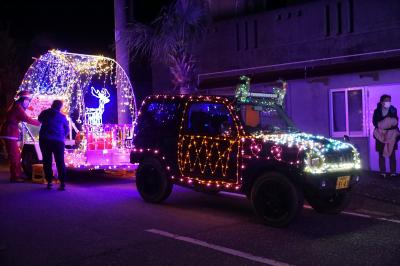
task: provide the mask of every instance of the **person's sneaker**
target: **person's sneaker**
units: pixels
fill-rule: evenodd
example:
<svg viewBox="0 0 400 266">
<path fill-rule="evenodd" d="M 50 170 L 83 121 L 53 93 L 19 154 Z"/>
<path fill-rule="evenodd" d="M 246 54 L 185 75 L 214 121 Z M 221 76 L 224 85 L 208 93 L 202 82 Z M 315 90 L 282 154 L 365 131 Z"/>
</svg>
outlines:
<svg viewBox="0 0 400 266">
<path fill-rule="evenodd" d="M 387 174 L 385 173 L 380 173 L 380 175 L 384 178 L 388 177 L 387 176 Z"/>
<path fill-rule="evenodd" d="M 60 191 L 65 191 L 65 184 L 61 184 L 58 189 Z"/>
<path fill-rule="evenodd" d="M 51 189 L 52 189 L 53 184 L 52 183 L 48 183 L 46 187 L 46 189 L 50 190 Z"/>
<path fill-rule="evenodd" d="M 391 173 L 390 176 L 392 177 L 396 177 L 398 175 L 394 173 Z"/>
</svg>

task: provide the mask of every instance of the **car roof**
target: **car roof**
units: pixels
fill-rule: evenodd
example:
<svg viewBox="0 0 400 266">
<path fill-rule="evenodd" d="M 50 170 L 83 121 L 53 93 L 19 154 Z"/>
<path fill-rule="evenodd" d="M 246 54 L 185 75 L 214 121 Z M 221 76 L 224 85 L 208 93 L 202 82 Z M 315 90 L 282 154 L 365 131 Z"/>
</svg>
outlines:
<svg viewBox="0 0 400 266">
<path fill-rule="evenodd" d="M 167 100 L 174 101 L 185 102 L 189 100 L 199 101 L 224 102 L 228 103 L 232 101 L 233 97 L 222 96 L 216 95 L 175 95 L 163 94 L 160 94 L 156 95 L 151 95 L 147 97 L 146 97 L 145 101 L 149 101 L 149 100 L 153 101 L 158 100 Z"/>
</svg>

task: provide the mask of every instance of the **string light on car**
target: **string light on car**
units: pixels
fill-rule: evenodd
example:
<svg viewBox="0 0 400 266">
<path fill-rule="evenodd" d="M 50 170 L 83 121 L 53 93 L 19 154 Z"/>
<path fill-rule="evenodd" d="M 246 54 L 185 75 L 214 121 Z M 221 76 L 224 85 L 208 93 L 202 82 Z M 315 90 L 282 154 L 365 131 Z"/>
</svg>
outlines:
<svg viewBox="0 0 400 266">
<path fill-rule="evenodd" d="M 182 95 L 176 96 L 157 95 L 148 97 L 143 101 L 143 106 L 147 106 L 147 101 L 162 99 L 173 100 L 177 98 L 184 100 L 183 112 L 179 128 L 177 156 L 178 164 L 176 170 L 167 165 L 165 157 L 160 149 L 134 149 L 133 152 L 141 154 L 150 153 L 162 159 L 165 169 L 173 181 L 190 186 L 199 185 L 209 188 L 223 188 L 227 190 L 240 190 L 242 186 L 242 171 L 247 170 L 246 161 L 253 159 L 259 159 L 284 163 L 297 168 L 302 167 L 305 172 L 314 174 L 354 169 L 360 169 L 361 163 L 359 154 L 353 145 L 322 137 L 304 133 L 270 134 L 259 132 L 249 134 L 244 131 L 234 106 L 225 98 L 217 96 L 192 96 Z M 236 131 L 234 136 L 230 137 L 222 136 L 209 136 L 197 134 L 188 134 L 185 130 L 185 122 L 187 118 L 187 113 L 190 105 L 199 102 L 210 102 L 227 106 Z M 334 161 L 327 157 L 330 153 L 337 153 L 341 161 Z M 231 172 L 228 171 L 234 165 L 236 177 L 228 182 Z"/>
<path fill-rule="evenodd" d="M 278 105 L 284 108 L 284 100 L 286 93 L 288 85 L 286 81 L 280 79 L 276 82 L 280 85 L 278 86 L 273 86 L 272 93 L 256 93 L 250 92 L 251 85 L 250 83 L 251 79 L 245 75 L 239 77 L 239 83 L 236 87 L 235 94 L 235 99 L 238 104 L 250 104 L 259 105 L 267 107 L 273 107 L 274 105 Z"/>
</svg>

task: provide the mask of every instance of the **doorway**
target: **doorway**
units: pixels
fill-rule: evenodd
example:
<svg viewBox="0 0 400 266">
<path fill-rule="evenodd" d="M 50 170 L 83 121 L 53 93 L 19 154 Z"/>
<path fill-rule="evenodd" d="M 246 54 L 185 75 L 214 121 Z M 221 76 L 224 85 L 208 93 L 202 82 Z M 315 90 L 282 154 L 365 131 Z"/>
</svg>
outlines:
<svg viewBox="0 0 400 266">
<path fill-rule="evenodd" d="M 375 110 L 380 99 L 380 95 L 386 94 L 391 95 L 392 99 L 392 105 L 397 108 L 399 113 L 400 103 L 400 84 L 393 84 L 391 85 L 387 85 L 371 86 L 365 87 L 368 97 L 367 115 L 368 119 L 369 135 L 369 146 L 370 170 L 375 171 L 379 171 L 378 154 L 375 148 L 375 140 L 373 136 L 374 127 L 372 117 Z M 396 173 L 400 173 L 400 153 L 398 149 L 396 153 L 397 166 Z M 386 159 L 386 170 L 389 171 L 389 161 L 390 160 Z"/>
</svg>

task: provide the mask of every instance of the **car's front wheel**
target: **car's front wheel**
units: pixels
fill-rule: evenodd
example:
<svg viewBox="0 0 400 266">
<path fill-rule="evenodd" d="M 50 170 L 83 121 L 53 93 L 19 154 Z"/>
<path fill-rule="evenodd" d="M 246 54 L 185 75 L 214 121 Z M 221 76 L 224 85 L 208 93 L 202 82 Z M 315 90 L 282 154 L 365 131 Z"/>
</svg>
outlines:
<svg viewBox="0 0 400 266">
<path fill-rule="evenodd" d="M 341 212 L 342 211 L 349 205 L 351 197 L 351 192 L 349 191 L 338 191 L 333 194 L 334 195 L 324 196 L 315 196 L 317 195 L 310 196 L 306 196 L 306 198 L 308 202 L 314 210 L 320 213 L 336 214 Z"/>
<path fill-rule="evenodd" d="M 136 174 L 136 185 L 139 193 L 143 199 L 147 202 L 155 203 L 159 203 L 163 201 L 171 194 L 173 185 L 169 179 L 166 172 L 163 168 L 159 160 L 155 158 L 147 158 L 140 162 Z"/>
<path fill-rule="evenodd" d="M 262 220 L 265 224 L 276 227 L 284 227 L 290 224 L 300 213 L 302 209 L 304 200 L 302 191 L 284 175 L 277 173 L 267 173 L 256 179 L 251 191 L 250 198 L 254 211 Z"/>
</svg>

